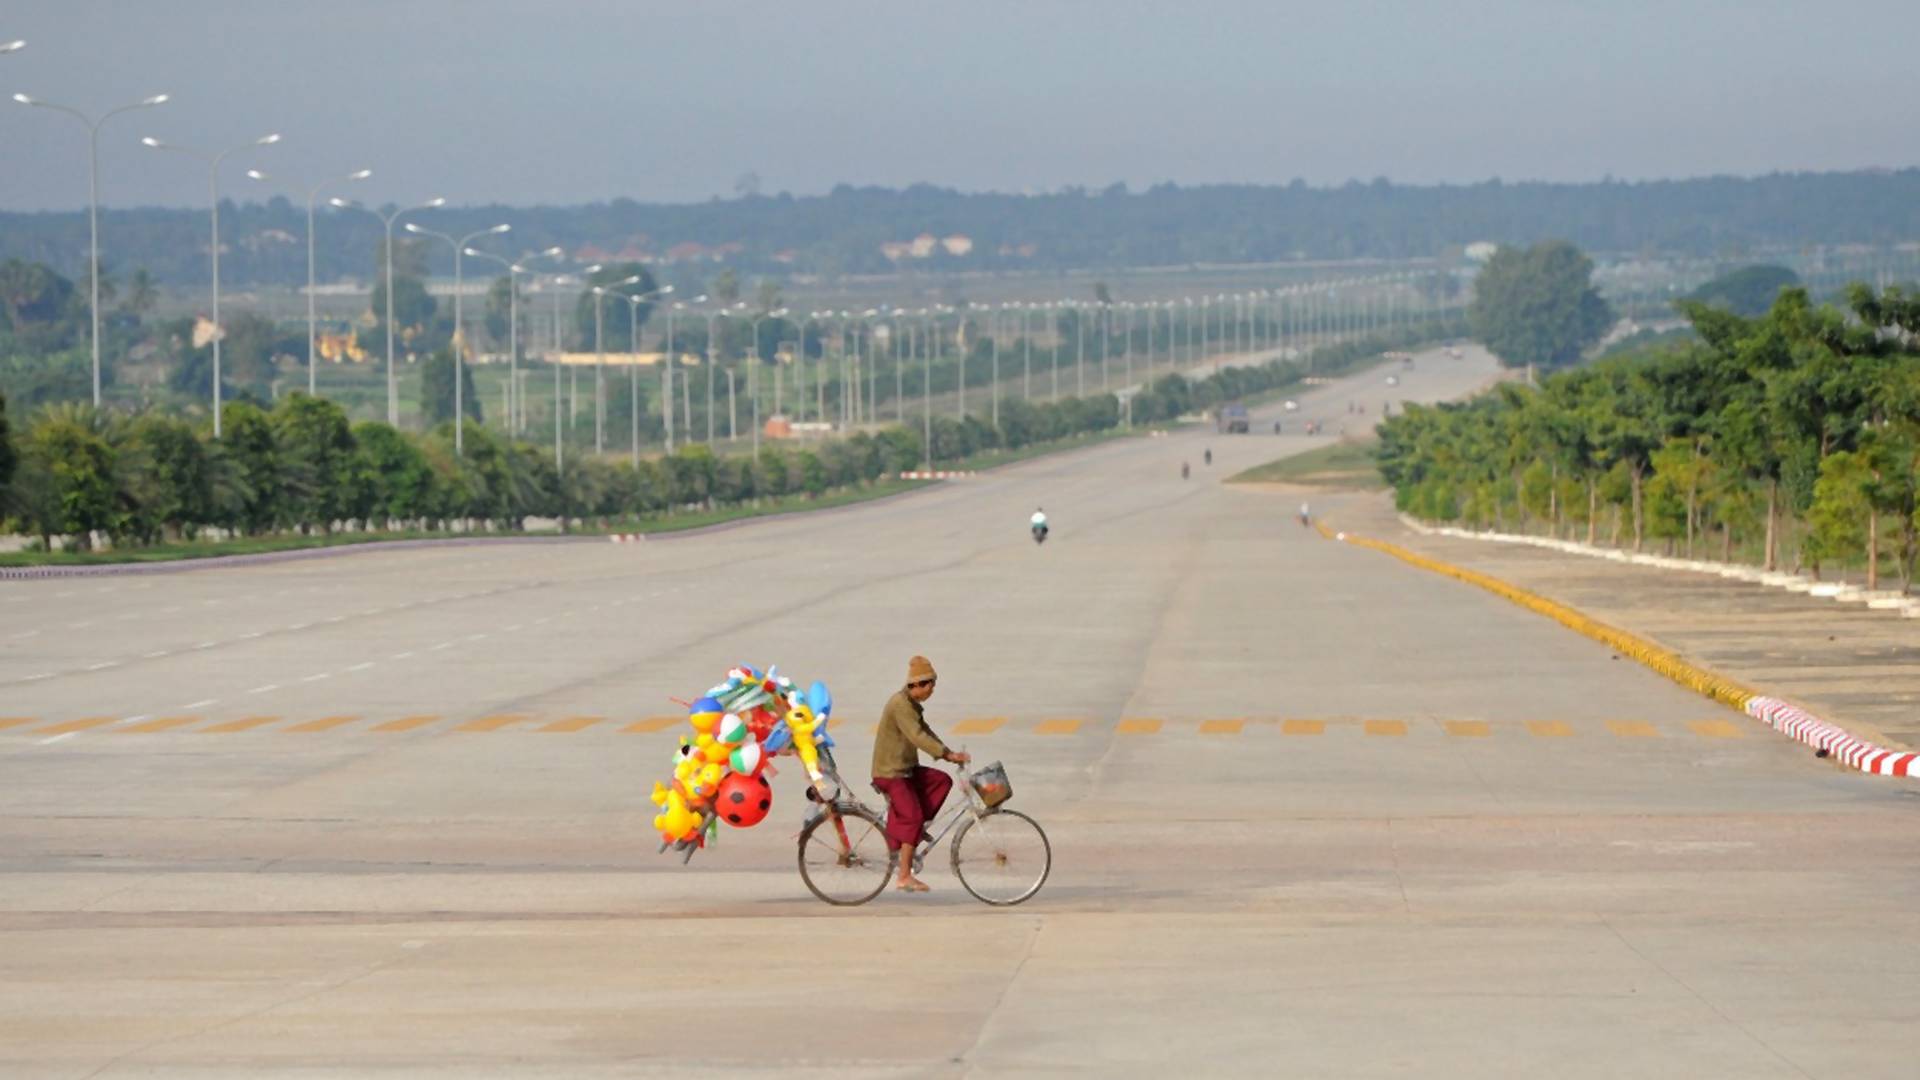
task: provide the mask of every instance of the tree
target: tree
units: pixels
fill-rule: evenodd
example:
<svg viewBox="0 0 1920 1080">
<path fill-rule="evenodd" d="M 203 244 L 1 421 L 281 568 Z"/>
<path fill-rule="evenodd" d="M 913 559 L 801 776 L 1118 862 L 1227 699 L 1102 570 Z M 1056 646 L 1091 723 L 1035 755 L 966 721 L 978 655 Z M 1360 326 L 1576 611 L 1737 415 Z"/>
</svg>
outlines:
<svg viewBox="0 0 1920 1080">
<path fill-rule="evenodd" d="M 1761 317 L 1770 309 L 1782 289 L 1799 286 L 1801 280 L 1791 269 L 1773 265 L 1752 265 L 1717 277 L 1700 286 L 1687 295 L 1686 300 L 1749 318 Z"/>
<path fill-rule="evenodd" d="M 123 308 L 137 320 L 142 319 L 153 311 L 158 302 L 158 285 L 150 271 L 143 267 L 136 270 L 130 279 L 127 292 L 122 304 Z"/>
<path fill-rule="evenodd" d="M 423 414 L 428 425 L 435 426 L 453 419 L 455 408 L 453 374 L 455 365 L 451 346 L 444 346 L 431 353 L 421 364 L 421 400 Z M 461 402 L 466 417 L 477 422 L 483 421 L 483 409 L 474 385 L 471 365 L 461 364 L 459 368 L 462 381 Z"/>
<path fill-rule="evenodd" d="M 92 420 L 77 410 L 48 410 L 30 430 L 25 447 L 30 488 L 35 496 L 24 507 L 24 516 L 43 540 L 50 541 L 52 534 L 71 534 L 81 550 L 91 549 L 91 534 L 96 531 L 111 531 L 117 523 L 118 491 L 115 481 L 116 455 L 111 445 Z"/>
<path fill-rule="evenodd" d="M 0 518 L 4 517 L 9 506 L 8 491 L 10 482 L 17 466 L 17 453 L 13 444 L 6 409 L 7 399 L 4 393 L 0 391 Z"/>
<path fill-rule="evenodd" d="M 1563 241 L 1547 241 L 1524 250 L 1502 246 L 1479 274 L 1469 315 L 1475 333 L 1506 366 L 1564 367 L 1577 361 L 1586 349 L 1599 341 L 1614 321 L 1613 312 L 1591 283 L 1592 262 L 1574 246 Z"/>
<path fill-rule="evenodd" d="M 350 516 L 355 445 L 346 412 L 335 402 L 297 391 L 280 400 L 272 414 L 275 439 L 288 474 L 299 476 L 304 482 L 289 498 L 286 513 L 304 529 L 312 525 L 329 532 L 333 522 Z"/>
</svg>

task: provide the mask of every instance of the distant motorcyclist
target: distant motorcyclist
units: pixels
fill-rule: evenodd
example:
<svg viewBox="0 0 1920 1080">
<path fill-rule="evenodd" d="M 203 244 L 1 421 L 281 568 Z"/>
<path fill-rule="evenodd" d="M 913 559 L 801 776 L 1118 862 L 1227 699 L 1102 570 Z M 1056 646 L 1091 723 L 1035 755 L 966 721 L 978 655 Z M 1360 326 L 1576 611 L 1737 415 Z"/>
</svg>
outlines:
<svg viewBox="0 0 1920 1080">
<path fill-rule="evenodd" d="M 1190 478 L 1190 467 L 1188 463 L 1183 461 L 1181 468 L 1181 476 L 1184 481 Z"/>
<path fill-rule="evenodd" d="M 1030 530 L 1036 544 L 1043 543 L 1050 531 L 1047 517 L 1042 508 L 1037 508 L 1030 519 Z"/>
<path fill-rule="evenodd" d="M 1212 456 L 1210 448 L 1207 448 L 1204 452 L 1203 458 L 1204 464 L 1210 466 L 1212 461 Z"/>
<path fill-rule="evenodd" d="M 1299 512 L 1299 518 L 1300 524 L 1304 527 L 1309 527 L 1311 524 L 1311 517 L 1310 508 L 1307 502 L 1303 502 L 1300 507 Z"/>
</svg>

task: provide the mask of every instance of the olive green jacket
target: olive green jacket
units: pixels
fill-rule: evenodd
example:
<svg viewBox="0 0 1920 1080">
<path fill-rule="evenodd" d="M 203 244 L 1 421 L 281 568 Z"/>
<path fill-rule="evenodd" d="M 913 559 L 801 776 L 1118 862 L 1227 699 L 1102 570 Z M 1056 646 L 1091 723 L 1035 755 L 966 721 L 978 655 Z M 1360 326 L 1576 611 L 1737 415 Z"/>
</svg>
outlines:
<svg viewBox="0 0 1920 1080">
<path fill-rule="evenodd" d="M 904 688 L 895 693 L 884 708 L 873 751 L 872 775 L 875 779 L 907 777 L 917 765 L 920 751 L 939 759 L 949 753 L 947 746 L 933 733 L 926 723 L 922 706 L 911 698 Z"/>
</svg>

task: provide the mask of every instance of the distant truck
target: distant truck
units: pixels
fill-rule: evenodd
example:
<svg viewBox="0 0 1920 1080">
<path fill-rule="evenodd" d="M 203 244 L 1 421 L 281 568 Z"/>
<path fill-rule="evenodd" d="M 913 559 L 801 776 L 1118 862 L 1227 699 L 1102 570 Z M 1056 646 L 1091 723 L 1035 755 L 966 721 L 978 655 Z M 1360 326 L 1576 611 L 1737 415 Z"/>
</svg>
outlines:
<svg viewBox="0 0 1920 1080">
<path fill-rule="evenodd" d="M 1247 407 L 1239 403 L 1229 403 L 1220 407 L 1216 419 L 1217 431 L 1221 433 L 1236 434 L 1244 434 L 1250 432 L 1250 419 Z"/>
</svg>

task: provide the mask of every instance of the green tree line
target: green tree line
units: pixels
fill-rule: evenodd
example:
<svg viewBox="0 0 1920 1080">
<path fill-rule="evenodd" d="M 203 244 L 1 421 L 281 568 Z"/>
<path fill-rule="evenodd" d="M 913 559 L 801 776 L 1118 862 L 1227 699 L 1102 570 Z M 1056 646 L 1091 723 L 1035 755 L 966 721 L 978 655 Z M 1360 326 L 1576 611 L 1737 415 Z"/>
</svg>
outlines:
<svg viewBox="0 0 1920 1080">
<path fill-rule="evenodd" d="M 1883 563 L 1893 561 L 1903 590 L 1911 587 L 1920 531 L 1920 292 L 1854 284 L 1845 307 L 1813 304 L 1803 288 L 1785 287 L 1762 316 L 1750 318 L 1694 300 L 1680 302 L 1699 340 L 1648 354 L 1613 358 L 1554 374 L 1535 387 L 1507 383 L 1466 403 L 1411 407 L 1382 426 L 1379 462 L 1402 510 L 1430 520 L 1539 531 L 1643 549 L 1649 538 L 1691 555 L 1705 543 L 1726 560 L 1749 550 L 1770 570 L 1786 561 L 1819 575 L 1823 566 L 1863 567 L 1869 588 L 1878 586 Z"/>
</svg>

